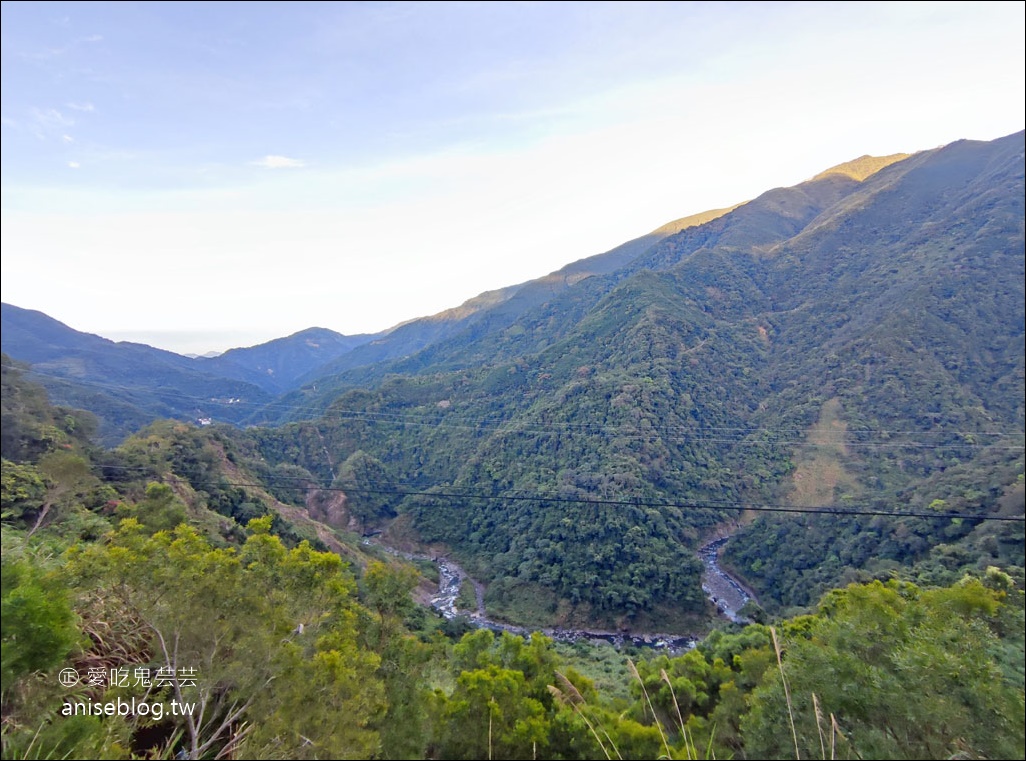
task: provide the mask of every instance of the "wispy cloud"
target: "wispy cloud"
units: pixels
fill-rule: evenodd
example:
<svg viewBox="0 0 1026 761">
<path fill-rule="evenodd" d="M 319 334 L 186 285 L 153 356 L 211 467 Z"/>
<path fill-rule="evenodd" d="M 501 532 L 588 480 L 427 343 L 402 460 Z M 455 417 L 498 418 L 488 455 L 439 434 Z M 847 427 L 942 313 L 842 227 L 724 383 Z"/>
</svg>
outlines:
<svg viewBox="0 0 1026 761">
<path fill-rule="evenodd" d="M 47 127 L 65 127 L 74 125 L 74 120 L 64 115 L 55 108 L 43 109 L 33 108 L 32 114 L 36 122 L 41 125 Z"/>
<path fill-rule="evenodd" d="M 67 108 L 78 111 L 85 112 L 95 112 L 95 106 L 90 102 L 69 102 L 65 104 Z"/>
<path fill-rule="evenodd" d="M 67 165 L 70 169 L 79 169 L 81 166 L 80 162 L 76 161 L 69 161 Z"/>
<path fill-rule="evenodd" d="M 75 126 L 75 120 L 67 116 L 55 108 L 42 109 L 33 107 L 30 111 L 31 117 L 30 128 L 37 138 L 41 140 L 54 139 L 63 140 L 68 134 L 68 128 Z"/>
<path fill-rule="evenodd" d="M 259 166 L 270 169 L 277 169 L 300 168 L 306 166 L 303 160 L 277 155 L 268 155 L 254 162 L 253 165 Z"/>
<path fill-rule="evenodd" d="M 48 47 L 33 51 L 15 51 L 14 55 L 23 60 L 39 62 L 46 61 L 62 56 L 68 51 L 69 47 Z"/>
<path fill-rule="evenodd" d="M 67 144 L 71 144 L 75 142 L 75 139 L 71 136 L 67 134 L 62 135 L 62 140 Z"/>
</svg>

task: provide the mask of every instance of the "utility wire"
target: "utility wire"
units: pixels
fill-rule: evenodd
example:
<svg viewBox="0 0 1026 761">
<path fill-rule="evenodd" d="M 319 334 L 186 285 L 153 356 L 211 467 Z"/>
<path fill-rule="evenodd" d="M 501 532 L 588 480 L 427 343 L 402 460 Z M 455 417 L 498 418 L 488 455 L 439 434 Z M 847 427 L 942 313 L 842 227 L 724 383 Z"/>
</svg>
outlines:
<svg viewBox="0 0 1026 761">
<path fill-rule="evenodd" d="M 701 426 L 695 429 L 683 426 L 654 426 L 645 430 L 632 426 L 580 423 L 548 423 L 537 420 L 523 422 L 482 418 L 461 418 L 459 422 L 445 419 L 446 413 L 435 413 L 439 416 L 432 420 L 425 415 L 330 408 L 323 411 L 320 420 L 292 421 L 292 425 L 321 425 L 331 421 L 376 424 L 391 424 L 408 428 L 412 427 L 473 432 L 480 435 L 490 431 L 493 435 L 556 436 L 588 435 L 598 437 L 629 439 L 656 439 L 676 443 L 695 442 L 756 447 L 797 446 L 817 448 L 842 446 L 854 449 L 914 449 L 1026 451 L 1026 445 L 1018 444 L 961 442 L 953 443 L 866 441 L 856 437 L 873 436 L 947 436 L 1005 438 L 1024 437 L 1024 432 L 947 430 L 907 431 L 880 429 L 848 429 L 842 438 L 829 438 L 824 441 L 810 441 L 801 437 L 809 435 L 807 430 L 788 428 Z M 226 407 L 248 405 L 262 409 L 272 405 L 242 402 L 230 402 L 190 396 L 168 389 L 149 390 L 97 382 L 74 381 L 79 384 L 134 393 L 143 391 L 205 404 L 219 404 Z M 774 440 L 742 438 L 754 435 L 792 437 Z M 32 370 L 35 374 L 67 381 L 63 376 L 42 373 Z M 292 410 L 303 409 L 280 403 L 283 408 Z"/>
<path fill-rule="evenodd" d="M 381 488 L 318 486 L 301 477 L 272 477 L 270 485 L 302 491 L 324 491 L 351 494 L 372 494 L 393 496 L 456 500 L 517 501 L 543 502 L 611 507 L 639 507 L 708 510 L 733 510 L 757 512 L 834 515 L 960 519 L 1025 523 L 1026 516 L 981 515 L 973 513 L 946 511 L 898 511 L 840 506 L 818 506 L 800 507 L 768 504 L 754 505 L 731 502 L 716 503 L 704 501 L 653 501 L 638 499 L 613 499 L 579 498 L 539 493 L 492 493 L 447 491 L 393 487 Z M 206 486 L 267 489 L 270 484 L 255 482 L 234 482 L 227 480 L 217 481 L 188 481 L 195 488 Z"/>
<path fill-rule="evenodd" d="M 550 425 L 538 419 L 522 424 L 495 418 L 461 418 L 460 424 L 445 419 L 447 413 L 441 412 L 431 419 L 424 414 L 337 408 L 306 407 L 279 402 L 228 401 L 192 396 L 169 389 L 147 389 L 71 378 L 61 375 L 9 365 L 3 366 L 84 386 L 121 391 L 173 397 L 202 404 L 216 404 L 226 407 L 248 406 L 258 409 L 277 407 L 289 410 L 318 412 L 323 416 L 318 420 L 298 420 L 291 425 L 317 425 L 336 418 L 340 422 L 369 423 L 390 423 L 407 427 L 439 428 L 483 432 L 489 429 L 505 434 L 542 435 L 584 433 L 599 436 L 617 436 L 623 438 L 651 438 L 661 434 L 664 439 L 689 441 L 696 440 L 712 443 L 743 443 L 754 446 L 766 446 L 799 443 L 805 446 L 834 446 L 839 444 L 862 448 L 942 448 L 965 449 L 999 448 L 1004 449 L 1026 449 L 1023 445 L 1008 446 L 976 443 L 934 444 L 927 442 L 868 442 L 855 438 L 839 438 L 820 443 L 801 440 L 770 441 L 766 440 L 744 441 L 739 436 L 754 434 L 801 437 L 809 435 L 807 430 L 746 427 L 703 426 L 695 430 L 680 426 L 655 426 L 645 432 L 635 427 L 564 423 Z M 903 431 L 880 429 L 851 429 L 844 432 L 846 437 L 871 436 L 946 436 L 1010 438 L 1024 436 L 1023 431 Z M 739 434 L 735 437 L 715 438 L 708 436 L 706 432 L 721 434 Z"/>
</svg>

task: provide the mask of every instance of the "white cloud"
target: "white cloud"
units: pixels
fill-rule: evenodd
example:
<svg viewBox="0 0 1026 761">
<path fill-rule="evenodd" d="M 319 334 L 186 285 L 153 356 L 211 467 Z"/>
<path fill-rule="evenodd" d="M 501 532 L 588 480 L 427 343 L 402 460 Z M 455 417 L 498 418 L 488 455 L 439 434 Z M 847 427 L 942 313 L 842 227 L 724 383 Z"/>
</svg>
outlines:
<svg viewBox="0 0 1026 761">
<path fill-rule="evenodd" d="M 69 161 L 68 163 L 68 167 L 72 169 L 79 169 L 81 165 L 80 162 L 76 161 Z"/>
<path fill-rule="evenodd" d="M 62 135 L 62 139 L 65 143 L 70 144 L 75 142 L 74 138 L 67 134 Z"/>
<path fill-rule="evenodd" d="M 55 108 L 44 109 L 32 108 L 32 114 L 36 123 L 47 129 L 52 129 L 71 126 L 75 124 L 74 120 L 65 116 Z"/>
<path fill-rule="evenodd" d="M 26 125 L 29 131 L 38 139 L 43 141 L 52 140 L 62 140 L 63 136 L 68 134 L 68 129 L 76 124 L 74 120 L 54 108 L 43 109 L 37 108 L 30 108 L 31 119 Z"/>
<path fill-rule="evenodd" d="M 76 102 L 70 102 L 65 105 L 72 110 L 87 112 L 91 112 L 95 111 L 94 105 L 90 102 L 84 102 L 80 103 Z"/>
<path fill-rule="evenodd" d="M 301 160 L 278 155 L 268 155 L 259 160 L 252 162 L 255 165 L 271 169 L 294 168 L 299 168 L 305 166 L 305 162 Z"/>
</svg>

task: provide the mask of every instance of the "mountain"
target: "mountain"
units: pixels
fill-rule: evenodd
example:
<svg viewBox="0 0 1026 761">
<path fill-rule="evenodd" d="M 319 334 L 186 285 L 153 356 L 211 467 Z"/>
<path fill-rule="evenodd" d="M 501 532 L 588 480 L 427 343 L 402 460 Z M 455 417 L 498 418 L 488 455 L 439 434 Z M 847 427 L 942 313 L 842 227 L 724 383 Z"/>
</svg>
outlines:
<svg viewBox="0 0 1026 761">
<path fill-rule="evenodd" d="M 615 263 L 559 287 L 483 330 L 488 315 L 511 304 L 516 292 L 474 313 L 475 320 L 407 356 L 326 376 L 288 399 L 298 418 L 324 408 L 322 418 L 252 432 L 254 446 L 269 464 L 292 462 L 321 482 L 342 487 L 353 509 L 417 532 L 422 540 L 447 546 L 488 583 L 487 601 L 496 612 L 523 620 L 633 625 L 702 609 L 696 550 L 702 540 L 743 517 L 727 557 L 773 605 L 804 604 L 827 584 L 907 566 L 941 579 L 979 562 L 1021 566 L 1022 524 L 980 520 L 1021 511 L 1024 374 L 1023 132 L 990 142 L 965 141 L 911 155 L 857 160 L 792 188 L 776 188 L 715 218 L 640 245 Z M 900 518 L 836 517 L 847 506 L 857 512 L 926 511 L 935 500 L 955 505 L 954 516 Z M 828 516 L 775 514 L 795 506 L 835 512 Z M 815 537 L 816 551 L 795 545 L 803 535 Z"/>
<path fill-rule="evenodd" d="M 380 333 L 348 336 L 323 328 L 311 328 L 255 346 L 231 349 L 220 354 L 185 357 L 140 344 L 117 342 L 74 330 L 41 313 L 3 304 L 3 350 L 14 358 L 37 366 L 37 376 L 59 403 L 78 405 L 100 416 L 103 440 L 112 443 L 156 418 L 169 417 L 237 422 L 276 419 L 289 403 L 272 405 L 267 413 L 254 412 L 273 397 L 347 369 L 373 366 L 415 354 L 477 324 L 478 334 L 505 328 L 521 314 L 586 277 L 613 271 L 660 240 L 680 230 L 713 219 L 730 210 L 722 209 L 682 218 L 608 252 L 575 262 L 543 278 L 482 294 L 457 307 L 431 316 L 412 320 Z M 236 399 L 233 409 L 199 408 L 189 400 L 134 399 L 98 390 L 115 379 L 128 389 L 170 385 L 192 396 L 207 394 L 204 389 L 214 378 L 246 384 L 238 387 L 227 385 L 238 393 L 212 395 L 210 401 Z M 265 393 L 251 393 L 250 385 Z"/>
<path fill-rule="evenodd" d="M 91 334 L 79 332 L 40 312 L 3 303 L 0 339 L 3 352 L 12 358 L 31 365 L 34 379 L 46 388 L 55 403 L 89 410 L 100 418 L 100 439 L 112 443 L 156 418 L 169 417 L 189 420 L 212 419 L 231 422 L 239 421 L 256 406 L 268 403 L 273 397 L 257 384 L 204 371 L 196 360 L 140 344 L 113 341 Z"/>
<path fill-rule="evenodd" d="M 579 260 L 543 277 L 516 285 L 480 294 L 459 306 L 431 316 L 408 321 L 379 337 L 374 337 L 354 350 L 308 372 L 296 384 L 310 388 L 293 392 L 267 414 L 252 419 L 261 422 L 278 422 L 290 418 L 289 407 L 297 408 L 307 415 L 312 405 L 324 407 L 339 388 L 331 379 L 355 370 L 353 377 L 365 380 L 379 376 L 391 367 L 391 363 L 413 357 L 415 362 L 423 362 L 436 353 L 445 353 L 452 344 L 458 353 L 469 344 L 482 341 L 486 335 L 501 341 L 504 334 L 522 315 L 549 302 L 584 279 L 616 272 L 660 241 L 682 230 L 706 223 L 732 211 L 736 206 L 687 216 L 664 225 L 649 233 L 606 252 Z"/>
<path fill-rule="evenodd" d="M 707 614 L 696 550 L 711 537 L 730 533 L 723 560 L 750 582 L 768 608 L 804 607 L 833 585 L 899 573 L 920 583 L 954 583 L 965 570 L 1001 566 L 1021 580 L 1023 550 L 1024 322 L 1024 132 L 989 142 L 964 141 L 916 154 L 858 158 L 789 188 L 775 188 L 744 204 L 684 220 L 533 281 L 483 294 L 459 307 L 370 337 L 305 334 L 211 360 L 173 359 L 147 347 L 115 344 L 36 320 L 30 340 L 9 351 L 6 307 L 3 350 L 49 374 L 123 372 L 128 358 L 151 371 L 149 384 L 245 383 L 246 402 L 219 419 L 281 423 L 234 433 L 239 459 L 281 494 L 303 485 L 306 504 L 332 511 L 339 520 L 454 553 L 471 573 L 486 582 L 490 612 L 523 622 L 659 630 Z M 108 402 L 147 393 L 141 380 L 110 390 Z M 261 407 L 271 384 L 304 384 Z M 185 373 L 184 366 L 237 374 L 232 381 Z"/>
<path fill-rule="evenodd" d="M 310 328 L 291 335 L 251 347 L 231 349 L 215 357 L 198 357 L 200 368 L 219 375 L 254 382 L 270 393 L 280 393 L 294 388 L 299 379 L 314 370 L 366 343 L 379 339 L 388 333 L 348 336 L 323 328 Z"/>
<path fill-rule="evenodd" d="M 303 388 L 292 393 L 263 420 L 273 422 L 288 420 L 290 405 L 305 415 L 312 409 L 324 409 L 344 388 L 375 383 L 387 374 L 419 373 L 429 368 L 448 369 L 473 366 L 499 357 L 514 358 L 564 339 L 588 309 L 625 279 L 638 272 L 664 270 L 683 256 L 705 251 L 734 252 L 783 241 L 860 184 L 857 176 L 873 166 L 881 168 L 904 157 L 905 153 L 874 159 L 864 157 L 826 171 L 799 187 L 774 189 L 745 204 L 684 217 L 610 251 L 575 262 L 543 278 L 479 296 L 459 308 L 403 325 L 383 340 L 372 342 L 305 376 Z"/>
<path fill-rule="evenodd" d="M 822 715 L 830 713 L 832 757 L 889 758 L 961 757 L 1023 758 L 1023 596 L 1019 580 L 996 567 L 932 589 L 890 580 L 831 590 L 816 611 L 766 624 L 714 629 L 683 654 L 661 637 L 653 648 L 589 646 L 582 632 L 560 632 L 560 644 L 541 631 L 523 635 L 472 628 L 466 620 L 432 615 L 424 604 L 438 589 L 415 566 L 384 553 L 380 546 L 311 519 L 345 501 L 293 504 L 297 481 L 281 477 L 272 491 L 258 484 L 270 475 L 245 469 L 246 452 L 230 426 L 200 428 L 167 420 L 150 425 L 112 449 L 102 450 L 89 441 L 89 413 L 49 405 L 45 391 L 25 378 L 5 357 L 0 371 L 2 419 L 4 758 L 120 758 L 128 745 L 145 753 L 197 757 L 210 755 L 305 757 L 313 746 L 332 758 L 611 758 L 597 731 L 623 758 L 695 757 L 696 739 L 710 757 L 787 758 L 799 745 L 806 759 L 823 752 Z M 40 679 L 94 669 L 129 674 L 142 659 L 149 663 L 202 663 L 202 681 L 184 670 L 180 706 L 203 705 L 205 721 L 189 726 L 179 711 L 165 712 L 159 725 L 107 710 L 71 732 L 47 717 L 70 712 L 64 690 L 37 690 Z M 151 683 L 119 681 L 119 701 L 152 698 Z M 780 675 L 785 668 L 794 703 L 793 721 Z M 240 719 L 269 733 L 236 731 Z M 365 456 L 350 472 L 376 466 Z M 600 691 L 589 674 L 604 674 Z"/>
<path fill-rule="evenodd" d="M 361 345 L 387 334 L 346 336 L 323 328 L 312 328 L 253 347 L 232 349 L 214 356 L 184 356 L 137 343 L 117 342 L 73 329 L 40 312 L 2 304 L 2 350 L 16 360 L 30 364 L 37 380 L 47 388 L 57 403 L 85 408 L 99 417 L 101 439 L 111 444 L 155 419 L 166 418 L 241 423 L 279 394 L 294 388 L 302 376 Z"/>
</svg>

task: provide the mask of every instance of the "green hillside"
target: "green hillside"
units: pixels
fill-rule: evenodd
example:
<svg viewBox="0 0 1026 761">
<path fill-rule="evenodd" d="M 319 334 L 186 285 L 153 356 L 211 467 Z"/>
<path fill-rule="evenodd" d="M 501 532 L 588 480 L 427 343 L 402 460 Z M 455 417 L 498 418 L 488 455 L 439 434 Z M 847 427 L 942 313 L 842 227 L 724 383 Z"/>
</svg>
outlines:
<svg viewBox="0 0 1026 761">
<path fill-rule="evenodd" d="M 975 520 L 791 516 L 759 510 L 810 507 L 902 513 L 962 494 L 951 511 L 981 518 L 1012 510 L 1022 472 L 1024 380 L 1023 133 L 987 143 L 965 141 L 905 158 L 858 162 L 859 172 L 829 172 L 794 188 L 779 188 L 714 219 L 667 236 L 619 268 L 582 279 L 499 330 L 459 332 L 409 357 L 320 379 L 284 407 L 294 419 L 328 409 L 321 418 L 248 433 L 269 467 L 295 464 L 327 485 L 339 466 L 360 451 L 382 465 L 369 475 L 354 474 L 347 493 L 352 500 L 394 498 L 379 516 L 384 527 L 394 512 L 408 516 L 423 541 L 447 545 L 487 583 L 490 609 L 519 620 L 633 626 L 704 612 L 693 551 L 718 525 L 759 514 L 731 543 L 727 557 L 772 606 L 809 604 L 834 583 L 925 563 L 946 547 L 992 547 L 985 553 L 958 550 L 944 562 L 948 576 L 992 562 L 1022 566 L 1022 523 L 997 528 Z M 912 549 L 876 552 L 871 544 L 911 530 L 919 536 Z M 825 532 L 804 548 L 776 547 L 768 536 L 817 536 L 813 524 Z M 839 443 L 815 440 L 829 423 L 842 433 Z M 803 493 L 795 481 L 826 478 L 826 486 Z M 809 505 L 809 493 L 826 503 Z"/>
<path fill-rule="evenodd" d="M 111 451 L 89 443 L 90 415 L 56 406 L 3 357 L 2 677 L 2 757 L 11 758 L 245 757 L 250 758 L 556 758 L 826 757 L 880 758 L 1020 757 L 1023 753 L 1023 584 L 995 566 L 942 586 L 877 581 L 831 590 L 810 613 L 762 624 L 716 629 L 688 653 L 559 642 L 536 632 L 528 638 L 443 620 L 413 602 L 428 583 L 415 567 L 310 520 L 302 508 L 278 500 L 260 481 L 286 492 L 305 478 L 249 471 L 247 444 L 232 432 L 169 421 L 153 425 Z M 337 485 L 389 478 L 386 463 L 360 451 L 335 466 Z M 389 495 L 352 488 L 352 495 L 379 496 L 350 506 L 368 523 L 390 518 Z M 834 416 L 820 419 L 818 437 L 834 431 Z M 589 532 L 582 518 L 569 531 Z"/>
</svg>

